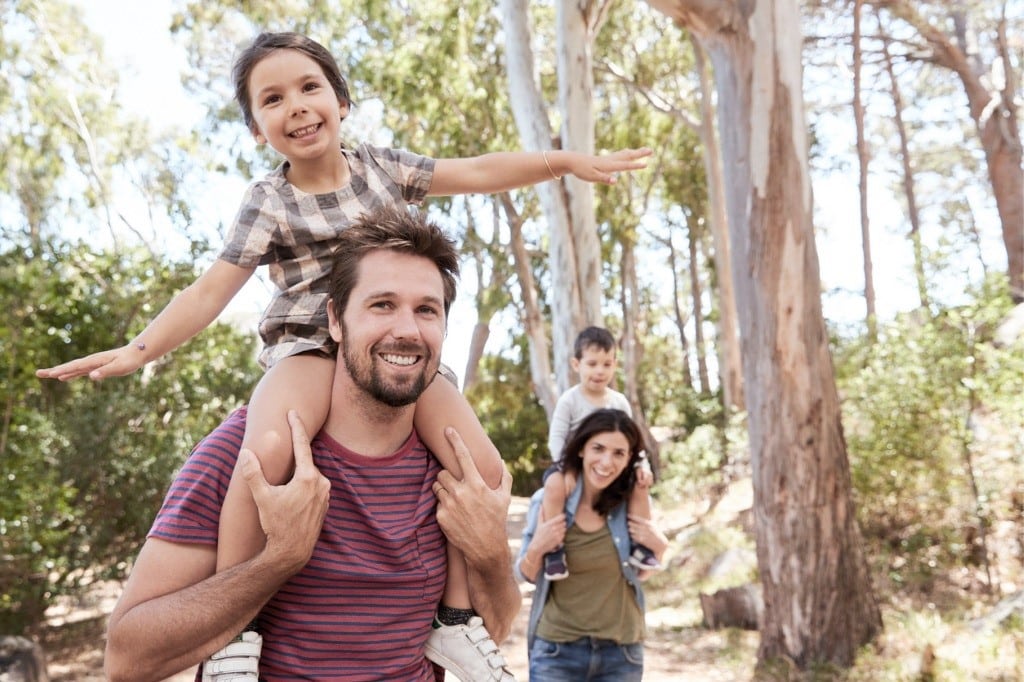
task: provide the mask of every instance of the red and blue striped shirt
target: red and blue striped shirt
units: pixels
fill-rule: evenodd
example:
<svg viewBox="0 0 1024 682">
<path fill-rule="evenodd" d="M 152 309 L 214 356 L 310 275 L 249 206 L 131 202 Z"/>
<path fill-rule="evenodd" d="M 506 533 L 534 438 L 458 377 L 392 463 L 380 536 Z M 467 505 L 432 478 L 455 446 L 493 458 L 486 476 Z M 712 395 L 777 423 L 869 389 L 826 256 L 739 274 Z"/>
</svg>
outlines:
<svg viewBox="0 0 1024 682">
<path fill-rule="evenodd" d="M 313 462 L 331 482 L 330 506 L 311 561 L 266 604 L 259 617 L 259 628 L 264 640 L 259 675 L 267 681 L 303 679 L 365 681 L 404 680 L 434 682 L 433 668 L 424 657 L 424 645 L 446 581 L 445 540 L 435 518 L 436 502 L 431 487 L 441 467 L 414 432 L 398 452 L 386 458 L 368 458 L 348 450 L 322 431 L 312 442 Z M 216 544 L 219 514 L 245 429 L 245 408 L 235 412 L 196 447 L 172 484 L 148 536 L 176 543 Z"/>
</svg>

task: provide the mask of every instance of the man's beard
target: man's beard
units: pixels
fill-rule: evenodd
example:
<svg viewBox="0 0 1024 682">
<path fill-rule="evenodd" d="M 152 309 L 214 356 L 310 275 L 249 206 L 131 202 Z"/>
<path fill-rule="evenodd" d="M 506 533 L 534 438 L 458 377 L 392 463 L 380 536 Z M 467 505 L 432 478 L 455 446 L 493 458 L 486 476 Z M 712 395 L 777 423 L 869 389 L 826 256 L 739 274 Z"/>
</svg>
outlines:
<svg viewBox="0 0 1024 682">
<path fill-rule="evenodd" d="M 436 373 L 436 369 L 430 373 L 430 355 L 427 355 L 423 370 L 419 375 L 401 383 L 387 381 L 378 368 L 382 360 L 377 360 L 378 352 L 371 352 L 369 361 L 360 361 L 360 357 L 353 353 L 348 343 L 349 334 L 342 324 L 342 357 L 349 374 L 354 384 L 376 400 L 390 407 L 402 407 L 415 403 L 425 390 Z M 419 354 L 423 352 L 423 348 L 418 347 L 414 349 L 397 347 L 387 349 L 391 352 L 398 352 L 414 350 Z"/>
</svg>

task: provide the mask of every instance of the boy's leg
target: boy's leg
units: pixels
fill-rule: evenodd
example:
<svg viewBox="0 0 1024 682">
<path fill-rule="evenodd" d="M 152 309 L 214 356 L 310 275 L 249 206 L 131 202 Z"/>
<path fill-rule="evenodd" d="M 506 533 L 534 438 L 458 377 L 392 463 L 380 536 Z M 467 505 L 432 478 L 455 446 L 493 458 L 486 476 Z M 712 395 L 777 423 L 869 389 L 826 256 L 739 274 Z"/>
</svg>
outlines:
<svg viewBox="0 0 1024 682">
<path fill-rule="evenodd" d="M 251 397 L 247 414 L 246 428 L 241 447 L 253 451 L 259 459 L 267 481 L 272 484 L 283 484 L 291 475 L 294 463 L 290 428 L 287 421 L 287 412 L 292 409 L 297 411 L 311 437 L 321 429 L 329 407 L 334 361 L 317 355 L 305 354 L 283 359 L 264 375 Z M 265 541 L 256 506 L 248 486 L 237 467 L 233 473 L 220 513 L 217 552 L 217 572 L 249 559 L 260 551 Z M 203 668 L 203 682 L 216 682 L 220 680 L 257 680 L 261 639 L 256 632 L 245 632 L 205 662 Z"/>
<path fill-rule="evenodd" d="M 322 428 L 329 407 L 334 361 L 317 355 L 305 354 L 286 358 L 280 361 L 263 376 L 250 399 L 242 448 L 251 450 L 258 458 L 267 481 L 273 485 L 285 483 L 292 473 L 294 461 L 290 428 L 287 421 L 287 412 L 293 409 L 297 411 L 308 433 L 313 437 Z M 259 552 L 265 542 L 256 507 L 248 486 L 237 467 L 233 473 L 220 515 L 217 552 L 217 572 L 247 560 Z"/>
<path fill-rule="evenodd" d="M 500 454 L 494 446 L 469 403 L 450 379 L 439 375 L 427 388 L 416 404 L 414 418 L 415 428 L 426 446 L 431 450 L 445 469 L 461 480 L 462 473 L 451 446 L 444 434 L 445 428 L 451 426 L 459 433 L 484 481 L 493 489 L 497 489 L 500 485 L 504 467 Z"/>
<path fill-rule="evenodd" d="M 493 640 L 484 627 L 483 621 L 471 607 L 466 561 L 461 552 L 449 544 L 447 582 L 431 635 L 426 646 L 427 658 L 442 666 L 464 682 L 488 681 L 511 682 L 515 680 Z M 504 464 L 469 404 L 453 383 L 440 375 L 430 385 L 417 402 L 414 417 L 415 427 L 422 441 L 448 471 L 461 480 L 463 474 L 444 432 L 446 427 L 451 426 L 459 433 L 484 481 L 495 490 L 500 486 Z"/>
<path fill-rule="evenodd" d="M 544 484 L 544 492 L 542 500 L 542 519 L 550 519 L 564 512 L 566 497 L 566 476 L 559 470 L 552 468 L 545 473 Z M 544 555 L 543 564 L 544 575 L 547 580 L 552 581 L 561 580 L 568 577 L 569 573 L 566 561 L 564 547 L 560 547 Z"/>
<path fill-rule="evenodd" d="M 640 517 L 649 520 L 653 517 L 647 486 L 634 485 L 627 502 L 627 514 Z M 663 568 L 652 550 L 645 546 L 631 541 L 631 552 L 628 560 L 630 564 L 639 569 L 659 571 Z"/>
</svg>

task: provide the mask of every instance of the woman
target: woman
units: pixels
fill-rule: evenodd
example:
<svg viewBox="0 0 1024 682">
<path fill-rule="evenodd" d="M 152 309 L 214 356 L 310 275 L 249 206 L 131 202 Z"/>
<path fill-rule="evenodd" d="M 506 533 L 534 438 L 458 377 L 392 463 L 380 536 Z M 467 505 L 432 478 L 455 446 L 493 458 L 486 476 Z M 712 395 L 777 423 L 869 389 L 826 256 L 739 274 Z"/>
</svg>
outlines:
<svg viewBox="0 0 1024 682">
<path fill-rule="evenodd" d="M 628 563 L 630 537 L 650 548 L 661 562 L 669 540 L 650 520 L 626 516 L 626 502 L 636 479 L 634 467 L 639 465 L 642 443 L 639 429 L 624 411 L 602 408 L 590 414 L 569 437 L 563 449 L 563 466 L 575 474 L 578 484 L 566 503 L 566 512 L 550 519 L 539 520 L 543 489 L 532 497 L 516 571 L 520 578 L 537 584 L 528 625 L 529 678 L 533 682 L 640 682 L 643 673 L 644 597 L 639 583 L 650 572 L 637 570 Z M 566 579 L 550 583 L 543 574 L 543 556 L 564 543 L 570 573 Z"/>
</svg>

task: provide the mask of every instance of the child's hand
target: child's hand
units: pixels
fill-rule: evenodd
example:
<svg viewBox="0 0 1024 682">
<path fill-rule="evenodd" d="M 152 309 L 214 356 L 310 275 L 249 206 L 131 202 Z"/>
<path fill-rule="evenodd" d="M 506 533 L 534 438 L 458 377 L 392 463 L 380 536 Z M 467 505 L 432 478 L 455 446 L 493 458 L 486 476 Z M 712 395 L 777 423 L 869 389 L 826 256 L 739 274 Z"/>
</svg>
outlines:
<svg viewBox="0 0 1024 682">
<path fill-rule="evenodd" d="M 35 375 L 39 378 L 66 381 L 86 375 L 95 382 L 108 377 L 128 375 L 146 363 L 142 350 L 132 343 L 120 348 L 99 352 L 49 368 L 37 370 Z"/>
<path fill-rule="evenodd" d="M 620 172 L 637 170 L 645 168 L 647 164 L 645 158 L 652 154 L 652 150 L 648 148 L 625 149 L 609 154 L 593 156 L 583 154 L 571 155 L 568 172 L 585 181 L 609 184 L 615 184 L 617 180 L 615 174 Z"/>
<path fill-rule="evenodd" d="M 638 487 L 645 489 L 650 487 L 654 481 L 652 471 L 648 462 L 646 459 L 642 459 L 636 466 L 636 483 Z"/>
</svg>

